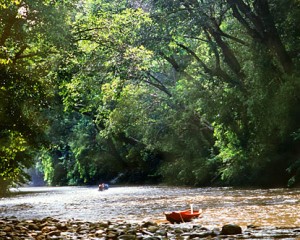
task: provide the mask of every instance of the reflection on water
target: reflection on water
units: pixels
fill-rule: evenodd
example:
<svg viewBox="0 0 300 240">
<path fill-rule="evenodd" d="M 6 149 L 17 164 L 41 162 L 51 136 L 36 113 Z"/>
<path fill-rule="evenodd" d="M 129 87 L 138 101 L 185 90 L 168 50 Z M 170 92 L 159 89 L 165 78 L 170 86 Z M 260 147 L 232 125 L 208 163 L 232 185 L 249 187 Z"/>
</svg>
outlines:
<svg viewBox="0 0 300 240">
<path fill-rule="evenodd" d="M 4 198 L 0 199 L 0 216 L 16 216 L 19 218 L 42 218 L 48 216 L 63 219 L 70 219 L 72 218 L 90 221 L 109 220 L 119 220 L 133 221 L 150 220 L 161 221 L 166 220 L 162 212 L 166 211 L 187 209 L 192 202 L 197 207 L 203 209 L 203 217 L 196 221 L 206 226 L 220 226 L 226 223 L 235 223 L 242 226 L 246 226 L 251 224 L 261 226 L 296 227 L 300 227 L 300 189 L 264 189 L 244 190 L 228 188 L 184 188 L 168 187 L 137 186 L 133 187 L 112 187 L 106 191 L 98 191 L 96 187 L 41 187 L 21 188 L 17 190 L 20 194 L 10 198 Z"/>
</svg>

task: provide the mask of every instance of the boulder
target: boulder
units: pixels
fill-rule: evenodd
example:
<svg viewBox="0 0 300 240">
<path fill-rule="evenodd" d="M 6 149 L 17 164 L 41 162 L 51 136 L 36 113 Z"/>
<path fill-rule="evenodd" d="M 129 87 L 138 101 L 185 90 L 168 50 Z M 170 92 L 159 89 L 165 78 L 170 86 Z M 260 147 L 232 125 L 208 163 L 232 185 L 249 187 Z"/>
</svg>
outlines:
<svg viewBox="0 0 300 240">
<path fill-rule="evenodd" d="M 150 226 L 147 228 L 150 233 L 154 233 L 160 228 L 157 226 Z"/>
<path fill-rule="evenodd" d="M 230 235 L 241 234 L 242 232 L 242 228 L 239 226 L 235 224 L 227 224 L 223 226 L 221 231 L 221 235 Z"/>
</svg>

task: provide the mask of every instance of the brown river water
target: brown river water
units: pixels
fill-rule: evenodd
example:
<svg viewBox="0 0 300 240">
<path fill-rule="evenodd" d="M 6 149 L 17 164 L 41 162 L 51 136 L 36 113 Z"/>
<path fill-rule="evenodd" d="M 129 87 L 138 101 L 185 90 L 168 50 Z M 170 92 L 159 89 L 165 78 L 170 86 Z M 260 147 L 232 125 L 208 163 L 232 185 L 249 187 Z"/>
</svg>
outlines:
<svg viewBox="0 0 300 240">
<path fill-rule="evenodd" d="M 21 219 L 43 218 L 48 216 L 60 219 L 76 219 L 88 221 L 117 220 L 124 220 L 130 222 L 148 221 L 165 222 L 165 217 L 163 212 L 187 209 L 193 203 L 194 209 L 203 209 L 202 217 L 194 221 L 208 227 L 219 227 L 228 223 L 234 223 L 244 227 L 248 225 L 285 227 L 289 228 L 300 227 L 300 189 L 286 189 L 282 188 L 274 189 L 245 189 L 223 188 L 188 188 L 153 186 L 133 186 L 127 187 L 113 186 L 104 191 L 98 191 L 97 185 L 92 187 L 26 187 L 13 190 L 17 193 L 13 197 L 5 198 L 0 198 L 0 217 L 11 216 L 15 216 Z"/>
</svg>

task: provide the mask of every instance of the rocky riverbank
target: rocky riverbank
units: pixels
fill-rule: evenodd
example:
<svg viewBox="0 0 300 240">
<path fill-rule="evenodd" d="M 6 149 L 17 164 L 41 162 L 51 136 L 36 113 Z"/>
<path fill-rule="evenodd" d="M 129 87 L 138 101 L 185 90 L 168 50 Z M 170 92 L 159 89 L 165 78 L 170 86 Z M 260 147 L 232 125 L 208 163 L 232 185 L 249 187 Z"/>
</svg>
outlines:
<svg viewBox="0 0 300 240">
<path fill-rule="evenodd" d="M 125 240 L 142 239 L 154 240 L 165 239 L 203 239 L 207 238 L 212 239 L 271 239 L 269 238 L 291 239 L 300 238 L 300 228 L 278 228 L 249 226 L 245 229 L 233 224 L 226 225 L 221 228 L 209 229 L 198 224 L 190 223 L 176 224 L 148 222 L 136 223 L 129 223 L 122 221 L 115 221 L 89 222 L 77 220 L 60 220 L 48 217 L 43 219 L 19 220 L 15 217 L 0 218 L 0 239 L 11 239 L 16 240 L 21 239 L 34 240 L 55 239 L 95 239 L 121 239 Z"/>
</svg>

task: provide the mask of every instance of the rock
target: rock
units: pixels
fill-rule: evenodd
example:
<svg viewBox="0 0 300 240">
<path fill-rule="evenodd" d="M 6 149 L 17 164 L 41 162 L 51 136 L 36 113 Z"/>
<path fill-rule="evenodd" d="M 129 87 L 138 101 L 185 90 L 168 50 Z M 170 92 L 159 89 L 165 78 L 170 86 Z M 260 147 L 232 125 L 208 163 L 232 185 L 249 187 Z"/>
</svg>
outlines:
<svg viewBox="0 0 300 240">
<path fill-rule="evenodd" d="M 99 225 L 99 227 L 106 228 L 108 228 L 110 223 L 111 222 L 100 222 Z"/>
<path fill-rule="evenodd" d="M 203 231 L 209 231 L 209 229 L 205 227 L 201 226 L 199 229 Z"/>
<path fill-rule="evenodd" d="M 71 236 L 74 234 L 70 232 L 61 232 L 61 235 L 64 240 L 65 238 L 66 240 L 67 236 Z"/>
<path fill-rule="evenodd" d="M 42 233 L 35 232 L 31 232 L 30 236 L 31 235 L 34 239 L 35 238 L 41 234 Z"/>
<path fill-rule="evenodd" d="M 51 232 L 56 230 L 58 229 L 54 226 L 46 226 L 42 228 L 42 232 L 45 233 Z"/>
<path fill-rule="evenodd" d="M 137 236 L 135 235 L 121 235 L 117 238 L 123 240 L 133 240 L 137 239 Z"/>
<path fill-rule="evenodd" d="M 206 238 L 212 235 L 212 232 L 210 231 L 206 231 L 208 232 L 198 233 L 185 233 L 180 236 L 185 236 L 183 237 L 187 236 L 192 239 L 197 238 Z"/>
<path fill-rule="evenodd" d="M 105 233 L 105 231 L 101 229 L 100 229 L 96 231 L 95 234 L 100 235 L 100 236 Z"/>
<path fill-rule="evenodd" d="M 221 232 L 219 228 L 213 228 L 212 231 L 212 236 L 217 236 L 221 234 Z"/>
<path fill-rule="evenodd" d="M 177 234 L 181 234 L 185 232 L 181 229 L 179 228 L 177 228 L 173 231 Z"/>
<path fill-rule="evenodd" d="M 19 231 L 22 230 L 28 231 L 28 229 L 21 223 L 20 223 L 16 225 L 15 228 L 15 229 Z"/>
<path fill-rule="evenodd" d="M 55 230 L 50 232 L 46 235 L 51 236 L 60 236 L 61 234 L 61 232 L 57 230 Z"/>
<path fill-rule="evenodd" d="M 160 229 L 156 231 L 156 235 L 165 236 L 167 236 L 167 231 L 164 229 Z"/>
<path fill-rule="evenodd" d="M 13 230 L 14 229 L 10 226 L 5 226 L 3 230 L 5 232 L 12 232 Z"/>
<path fill-rule="evenodd" d="M 161 238 L 153 236 L 149 236 L 151 237 L 142 238 L 145 240 L 160 240 Z"/>
<path fill-rule="evenodd" d="M 193 225 L 192 228 L 195 229 L 199 229 L 203 228 L 202 225 L 198 224 L 197 225 Z"/>
<path fill-rule="evenodd" d="M 117 239 L 117 234 L 113 232 L 109 232 L 107 235 L 107 238 L 110 239 Z"/>
<path fill-rule="evenodd" d="M 138 234 L 137 233 L 137 229 L 135 228 L 131 228 L 127 230 L 127 234 L 134 235 Z"/>
<path fill-rule="evenodd" d="M 31 230 L 39 230 L 40 229 L 37 225 L 33 223 L 29 223 L 28 225 L 28 229 Z"/>
<path fill-rule="evenodd" d="M 242 231 L 241 227 L 235 224 L 227 224 L 223 226 L 221 231 L 221 235 L 230 235 L 241 234 L 242 232 Z"/>
<path fill-rule="evenodd" d="M 58 223 L 55 225 L 58 230 L 63 231 L 67 231 L 68 229 L 67 225 L 64 223 Z"/>
<path fill-rule="evenodd" d="M 157 226 L 150 226 L 147 228 L 149 232 L 154 233 L 160 228 Z"/>
<path fill-rule="evenodd" d="M 151 222 L 152 221 L 148 221 L 144 223 L 141 225 L 141 226 L 145 228 L 148 228 L 150 226 L 157 226 L 157 223 Z"/>
<path fill-rule="evenodd" d="M 43 235 L 40 235 L 36 237 L 36 240 L 46 240 L 47 238 L 47 237 Z"/>
<path fill-rule="evenodd" d="M 47 218 L 43 218 L 42 221 L 45 222 L 58 222 L 60 221 L 51 217 L 45 217 Z"/>
<path fill-rule="evenodd" d="M 254 230 L 258 230 L 263 229 L 261 227 L 253 224 L 249 224 L 251 225 L 247 225 L 247 229 Z"/>
</svg>

